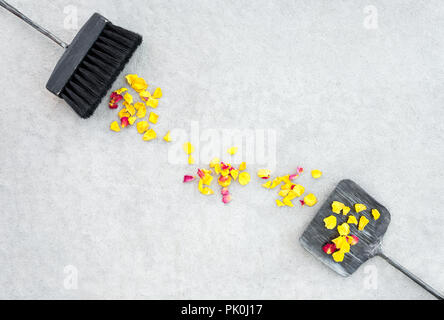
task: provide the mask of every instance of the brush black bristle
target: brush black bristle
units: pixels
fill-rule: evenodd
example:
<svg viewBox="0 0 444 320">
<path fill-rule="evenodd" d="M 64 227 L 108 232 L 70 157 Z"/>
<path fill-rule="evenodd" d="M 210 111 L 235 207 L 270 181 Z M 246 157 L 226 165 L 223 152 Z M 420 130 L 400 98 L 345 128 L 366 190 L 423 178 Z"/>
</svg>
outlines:
<svg viewBox="0 0 444 320">
<path fill-rule="evenodd" d="M 143 39 L 137 34 L 114 25 L 108 22 L 97 39 L 62 90 L 60 96 L 83 118 L 87 118 L 91 116 L 100 102 L 112 85 Z"/>
<path fill-rule="evenodd" d="M 66 101 L 78 115 L 85 119 L 91 116 L 113 83 L 142 41 L 142 36 L 114 25 L 96 12 L 81 29 L 68 47 L 56 66 L 46 86 L 48 90 Z"/>
</svg>

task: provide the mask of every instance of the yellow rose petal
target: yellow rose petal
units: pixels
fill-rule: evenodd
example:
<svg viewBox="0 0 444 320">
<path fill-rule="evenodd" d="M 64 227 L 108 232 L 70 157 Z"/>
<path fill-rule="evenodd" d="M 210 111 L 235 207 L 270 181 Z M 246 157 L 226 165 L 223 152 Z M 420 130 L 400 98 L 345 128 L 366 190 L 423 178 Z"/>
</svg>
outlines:
<svg viewBox="0 0 444 320">
<path fill-rule="evenodd" d="M 266 188 L 270 189 L 272 182 L 273 181 L 268 181 L 265 183 L 261 185 L 265 188 Z"/>
<path fill-rule="evenodd" d="M 246 170 L 246 165 L 247 167 L 246 162 L 242 162 L 239 167 L 240 172 L 241 171 Z"/>
<path fill-rule="evenodd" d="M 205 195 L 213 195 L 214 193 L 214 192 L 211 188 L 207 187 L 203 187 L 205 188 L 202 188 L 202 190 L 200 190 L 201 193 Z"/>
<path fill-rule="evenodd" d="M 219 158 L 215 157 L 216 158 L 213 158 L 210 162 L 209 166 L 212 168 L 214 168 L 217 164 L 221 164 L 219 163 L 221 162 Z"/>
<path fill-rule="evenodd" d="M 286 205 L 290 207 L 294 207 L 293 203 L 291 202 L 291 198 L 287 196 L 288 197 L 283 198 L 282 202 Z"/>
<path fill-rule="evenodd" d="M 298 185 L 295 185 L 291 191 L 293 193 L 297 196 L 295 197 L 299 197 L 303 195 L 305 191 L 305 189 L 302 185 L 296 184 Z"/>
<path fill-rule="evenodd" d="M 132 104 L 133 102 L 133 98 L 131 94 L 127 93 L 124 95 L 124 99 L 128 104 Z"/>
<path fill-rule="evenodd" d="M 344 224 L 339 225 L 337 228 L 338 231 L 341 236 L 345 236 L 349 234 L 350 232 L 350 228 L 348 224 L 346 223 L 342 223 Z"/>
<path fill-rule="evenodd" d="M 227 152 L 231 155 L 233 155 L 237 153 L 238 149 L 238 147 L 232 147 L 228 149 Z"/>
<path fill-rule="evenodd" d="M 120 119 L 124 117 L 130 117 L 131 115 L 129 113 L 126 108 L 121 109 L 118 113 L 118 115 Z"/>
<path fill-rule="evenodd" d="M 359 221 L 358 230 L 362 231 L 369 222 L 369 221 L 365 216 L 361 216 Z"/>
<path fill-rule="evenodd" d="M 238 177 L 239 173 L 239 171 L 235 169 L 234 169 L 230 171 L 230 174 L 232 178 L 236 181 Z"/>
<path fill-rule="evenodd" d="M 122 131 L 120 129 L 119 123 L 117 121 L 113 121 L 115 122 L 111 123 L 110 128 L 113 131 L 118 132 Z"/>
<path fill-rule="evenodd" d="M 137 123 L 136 128 L 137 126 L 137 131 L 141 134 L 145 133 L 148 130 L 149 126 L 148 122 L 146 121 L 141 121 Z"/>
<path fill-rule="evenodd" d="M 146 141 L 150 141 L 157 138 L 157 136 L 156 132 L 152 129 L 151 129 L 147 131 L 146 131 L 143 137 L 143 140 Z"/>
<path fill-rule="evenodd" d="M 304 197 L 304 201 L 305 205 L 308 205 L 310 207 L 314 206 L 317 202 L 317 199 L 315 195 L 313 194 L 308 194 L 308 195 Z"/>
<path fill-rule="evenodd" d="M 347 206 L 344 206 L 342 210 L 343 215 L 346 215 L 350 212 L 351 208 Z"/>
<path fill-rule="evenodd" d="M 162 98 L 163 94 L 161 88 L 158 88 L 154 91 L 153 96 L 155 99 L 159 99 Z"/>
<path fill-rule="evenodd" d="M 259 178 L 269 178 L 271 173 L 271 171 L 267 169 L 262 169 L 258 170 L 257 174 Z"/>
<path fill-rule="evenodd" d="M 184 149 L 185 153 L 189 155 L 193 153 L 195 150 L 194 146 L 189 142 L 185 142 L 183 146 L 183 151 Z"/>
<path fill-rule="evenodd" d="M 146 102 L 146 106 L 147 105 L 152 108 L 154 109 L 158 107 L 159 101 L 155 99 L 151 98 Z"/>
<path fill-rule="evenodd" d="M 121 88 L 115 91 L 116 93 L 120 95 L 124 92 L 128 91 L 128 89 L 124 87 L 122 88 Z"/>
<path fill-rule="evenodd" d="M 149 117 L 149 121 L 154 124 L 156 124 L 158 120 L 159 116 L 160 115 L 155 114 L 157 113 L 151 112 Z"/>
<path fill-rule="evenodd" d="M 376 209 L 372 209 L 372 210 L 371 212 L 374 219 L 374 220 L 378 220 L 380 216 L 380 214 L 378 210 Z"/>
<path fill-rule="evenodd" d="M 231 182 L 232 182 L 232 178 L 229 176 L 223 177 L 223 176 L 218 179 L 218 181 L 219 185 L 223 187 L 227 187 L 230 186 Z"/>
<path fill-rule="evenodd" d="M 139 118 L 144 118 L 146 115 L 147 111 L 145 106 L 141 107 L 140 106 L 136 115 Z"/>
<path fill-rule="evenodd" d="M 323 220 L 325 224 L 325 227 L 330 230 L 335 228 L 337 223 L 337 220 L 335 216 L 331 215 L 332 216 L 327 217 Z"/>
<path fill-rule="evenodd" d="M 189 155 L 188 160 L 188 164 L 193 165 L 191 164 L 195 164 L 195 160 L 193 156 L 191 155 Z"/>
<path fill-rule="evenodd" d="M 168 131 L 168 132 L 164 137 L 163 139 L 167 142 L 171 142 L 172 140 L 170 131 Z"/>
<path fill-rule="evenodd" d="M 278 199 L 276 201 L 277 206 L 280 207 L 285 206 L 285 204 L 281 201 Z"/>
<path fill-rule="evenodd" d="M 140 102 L 138 102 L 134 104 L 134 107 L 137 111 L 141 108 L 146 108 L 144 103 Z"/>
<path fill-rule="evenodd" d="M 337 214 L 339 214 L 341 211 L 345 206 L 344 204 L 338 201 L 333 201 L 331 207 L 332 205 L 332 211 Z"/>
<path fill-rule="evenodd" d="M 135 91 L 139 93 L 146 90 L 148 88 L 148 84 L 146 82 L 143 78 L 138 77 L 133 79 L 130 85 Z"/>
<path fill-rule="evenodd" d="M 336 245 L 336 248 L 340 250 L 344 245 L 344 243 L 348 242 L 347 241 L 347 240 L 346 236 L 340 236 L 336 238 L 331 241 Z"/>
<path fill-rule="evenodd" d="M 243 172 L 239 174 L 239 178 L 238 179 L 240 184 L 244 186 L 248 184 L 250 182 L 251 178 L 249 173 L 247 172 Z"/>
<path fill-rule="evenodd" d="M 342 251 L 337 251 L 333 253 L 332 256 L 335 262 L 342 262 L 344 258 L 344 252 Z"/>
<path fill-rule="evenodd" d="M 140 93 L 139 91 L 139 95 L 141 99 L 147 100 L 152 97 L 150 93 L 151 92 L 145 91 L 141 91 Z"/>
<path fill-rule="evenodd" d="M 130 74 L 125 77 L 129 85 L 131 85 L 132 84 L 134 80 L 138 78 L 138 75 L 136 74 Z"/>
<path fill-rule="evenodd" d="M 358 213 L 367 209 L 367 207 L 363 204 L 355 204 L 355 206 L 354 207 L 356 212 Z"/>
<path fill-rule="evenodd" d="M 129 104 L 126 109 L 127 109 L 127 111 L 131 116 L 135 115 L 136 111 L 135 107 L 133 105 Z"/>
<path fill-rule="evenodd" d="M 348 217 L 347 223 L 349 224 L 353 224 L 357 225 L 358 222 L 355 216 L 351 215 Z"/>
<path fill-rule="evenodd" d="M 322 176 L 322 172 L 319 170 L 312 170 L 311 173 L 313 178 L 316 179 L 320 178 Z"/>
<path fill-rule="evenodd" d="M 128 120 L 130 125 L 133 125 L 137 119 L 137 117 L 130 117 Z"/>
</svg>

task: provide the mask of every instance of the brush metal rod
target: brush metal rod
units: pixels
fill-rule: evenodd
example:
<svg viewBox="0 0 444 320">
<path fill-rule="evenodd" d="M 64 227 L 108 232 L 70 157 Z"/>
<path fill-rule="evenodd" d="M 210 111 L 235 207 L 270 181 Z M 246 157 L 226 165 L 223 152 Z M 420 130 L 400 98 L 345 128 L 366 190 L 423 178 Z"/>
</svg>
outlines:
<svg viewBox="0 0 444 320">
<path fill-rule="evenodd" d="M 378 255 L 384 259 L 390 264 L 394 267 L 399 270 L 412 280 L 438 299 L 443 301 L 444 297 L 440 292 L 439 292 L 426 283 L 418 277 L 402 266 L 400 264 L 384 254 L 383 252 L 379 252 Z"/>
<path fill-rule="evenodd" d="M 0 6 L 1 6 L 15 15 L 24 21 L 43 34 L 55 42 L 59 45 L 64 49 L 68 47 L 68 44 L 63 41 L 53 34 L 33 21 L 23 14 L 18 10 L 3 0 L 0 0 Z"/>
</svg>

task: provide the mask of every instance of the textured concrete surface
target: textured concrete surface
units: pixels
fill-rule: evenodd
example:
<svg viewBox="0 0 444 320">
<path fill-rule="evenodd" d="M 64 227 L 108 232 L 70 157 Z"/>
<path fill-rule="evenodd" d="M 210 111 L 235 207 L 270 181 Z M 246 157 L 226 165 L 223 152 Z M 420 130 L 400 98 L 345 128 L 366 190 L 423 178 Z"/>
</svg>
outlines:
<svg viewBox="0 0 444 320">
<path fill-rule="evenodd" d="M 440 1 L 167 1 L 39 1 L 9 0 L 18 8 L 69 42 L 77 32 L 63 25 L 75 5 L 80 27 L 96 10 L 117 24 L 142 33 L 145 41 L 124 72 L 142 74 L 154 88 L 159 86 L 165 91 L 158 110 L 161 117 L 156 129 L 161 134 L 174 127 L 190 131 L 190 121 L 196 121 L 200 129 L 263 129 L 276 133 L 276 151 L 272 151 L 278 175 L 290 172 L 298 166 L 325 171 L 322 179 L 315 181 L 306 174 L 300 181 L 322 201 L 341 178 L 352 178 L 389 209 L 393 219 L 384 240 L 385 252 L 439 290 L 444 291 L 443 201 L 444 177 L 444 76 L 444 3 Z M 0 71 L 1 98 L 0 155 L 0 298 L 137 298 L 144 299 L 159 298 L 358 299 L 429 299 L 433 297 L 382 260 L 373 258 L 348 279 L 338 276 L 310 256 L 298 243 L 298 238 L 315 213 L 317 208 L 277 208 L 274 203 L 276 193 L 261 188 L 255 177 L 247 187 L 233 186 L 233 202 L 225 207 L 218 196 L 206 197 L 199 194 L 195 185 L 182 185 L 181 178 L 196 168 L 173 162 L 168 155 L 172 147 L 161 141 L 144 143 L 133 127 L 118 134 L 108 131 L 109 124 L 117 117 L 103 102 L 91 120 L 79 120 L 69 107 L 45 90 L 46 81 L 63 50 L 0 8 Z M 376 30 L 368 20 L 376 8 L 379 17 Z M 256 163 L 248 168 L 252 174 L 263 165 Z M 113 88 L 124 84 L 121 77 Z"/>
</svg>

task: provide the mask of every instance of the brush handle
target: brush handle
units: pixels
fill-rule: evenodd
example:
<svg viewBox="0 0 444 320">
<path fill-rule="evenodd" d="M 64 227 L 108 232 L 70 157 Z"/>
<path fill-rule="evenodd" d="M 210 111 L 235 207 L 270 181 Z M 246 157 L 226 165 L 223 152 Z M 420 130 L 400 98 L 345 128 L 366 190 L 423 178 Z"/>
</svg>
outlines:
<svg viewBox="0 0 444 320">
<path fill-rule="evenodd" d="M 387 256 L 382 252 L 379 252 L 378 255 L 387 261 L 387 262 L 400 271 L 427 291 L 438 299 L 443 300 L 444 296 L 439 292 L 430 286 L 418 277 L 416 276 L 408 270 L 392 259 Z"/>
<path fill-rule="evenodd" d="M 68 44 L 64 42 L 56 36 L 47 30 L 43 28 L 31 20 L 15 8 L 6 2 L 2 0 L 0 0 L 0 6 L 1 6 L 15 15 L 24 21 L 43 34 L 55 42 L 59 45 L 64 49 L 68 47 Z"/>
</svg>

